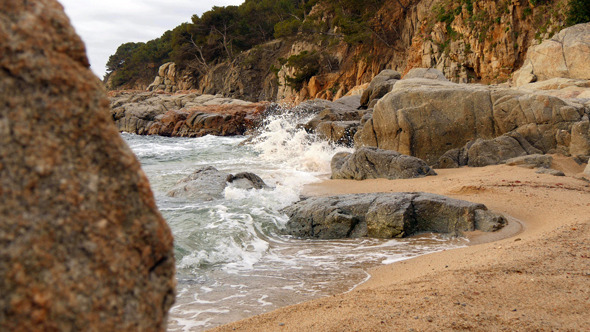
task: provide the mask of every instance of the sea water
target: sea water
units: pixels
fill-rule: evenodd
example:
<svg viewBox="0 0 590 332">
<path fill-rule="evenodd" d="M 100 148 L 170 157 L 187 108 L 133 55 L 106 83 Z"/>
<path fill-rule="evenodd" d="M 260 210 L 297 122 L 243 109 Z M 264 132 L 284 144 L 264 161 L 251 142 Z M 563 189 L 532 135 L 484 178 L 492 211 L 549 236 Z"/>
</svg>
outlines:
<svg viewBox="0 0 590 332">
<path fill-rule="evenodd" d="M 280 210 L 298 200 L 304 185 L 329 178 L 331 158 L 335 153 L 351 149 L 332 145 L 306 132 L 300 125 L 309 119 L 290 112 L 279 113 L 268 117 L 256 138 L 207 136 L 199 138 L 172 138 L 123 134 L 124 138 L 139 159 L 152 187 L 159 208 L 172 230 L 177 267 L 177 298 L 169 319 L 169 331 L 200 331 L 285 306 L 324 296 L 349 291 L 368 278 L 367 268 L 380 264 L 386 264 L 431 252 L 462 246 L 465 242 L 432 235 L 400 240 L 355 239 L 334 241 L 297 239 L 283 234 L 282 230 L 288 219 Z M 212 166 L 227 173 L 252 172 L 258 175 L 270 186 L 266 189 L 248 191 L 227 186 L 223 198 L 211 201 L 203 201 L 169 197 L 165 195 L 178 181 L 204 166 Z"/>
</svg>

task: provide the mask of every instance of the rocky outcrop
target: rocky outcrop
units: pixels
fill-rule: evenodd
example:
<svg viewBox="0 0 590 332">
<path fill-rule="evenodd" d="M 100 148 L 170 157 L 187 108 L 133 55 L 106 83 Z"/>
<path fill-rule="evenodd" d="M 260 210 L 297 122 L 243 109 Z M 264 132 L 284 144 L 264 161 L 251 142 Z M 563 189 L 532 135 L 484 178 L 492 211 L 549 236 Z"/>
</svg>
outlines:
<svg viewBox="0 0 590 332">
<path fill-rule="evenodd" d="M 542 81 L 553 78 L 562 78 L 590 80 L 590 68 L 587 63 L 590 63 L 590 23 L 580 24 L 564 29 L 550 39 L 544 41 L 539 45 L 533 46 L 528 49 L 526 59 L 522 67 L 513 74 L 513 83 L 517 86 L 521 86 L 525 84 L 538 81 Z"/>
<path fill-rule="evenodd" d="M 427 79 L 443 81 L 449 81 L 442 72 L 434 68 L 412 68 L 405 76 L 404 74 L 404 79 Z"/>
<path fill-rule="evenodd" d="M 590 164 L 589 162 L 586 168 L 585 167 L 584 173 L 585 175 L 590 176 Z"/>
<path fill-rule="evenodd" d="M 318 99 L 305 102 L 297 106 L 297 110 L 307 113 L 318 114 L 305 124 L 306 130 L 316 133 L 320 137 L 335 143 L 343 145 L 352 146 L 354 136 L 360 126 L 360 121 L 365 111 L 359 110 L 361 96 L 356 95 L 341 98 L 332 102 L 325 100 Z"/>
<path fill-rule="evenodd" d="M 488 141 L 508 133 L 524 138 L 517 143 L 526 150 L 525 145 L 530 144 L 536 153 L 545 153 L 557 150 L 569 152 L 573 146 L 566 136 L 571 133 L 574 125 L 584 119 L 589 110 L 582 105 L 551 96 L 531 94 L 520 91 L 490 86 L 459 84 L 437 80 L 423 79 L 402 79 L 396 83 L 392 91 L 380 100 L 375 107 L 372 117 L 355 136 L 355 146 L 374 146 L 395 151 L 420 158 L 432 165 L 447 151 L 464 147 L 468 142 L 482 139 L 481 144 L 488 145 Z M 507 154 L 506 158 L 519 156 Z M 510 140 L 508 137 L 499 140 Z"/>
<path fill-rule="evenodd" d="M 208 135 L 228 136 L 235 135 L 242 135 L 259 125 L 263 113 L 268 105 L 267 103 L 254 103 L 216 96 L 193 93 L 176 94 L 172 95 L 149 92 L 135 93 L 122 92 L 111 96 L 112 117 L 120 131 L 134 133 L 142 135 L 148 134 L 153 135 L 187 137 L 198 137 Z"/>
<path fill-rule="evenodd" d="M 286 227 L 286 233 L 297 237 L 327 239 L 368 237 L 377 238 L 390 238 L 403 237 L 422 232 L 452 233 L 459 234 L 464 231 L 471 231 L 476 229 L 484 231 L 494 231 L 501 228 L 506 224 L 506 220 L 501 216 L 491 212 L 483 205 L 454 199 L 438 195 L 423 193 L 377 193 L 373 194 L 360 194 L 307 198 L 283 210 L 290 217 Z"/>
<path fill-rule="evenodd" d="M 471 82 L 498 83 L 507 81 L 513 72 L 522 65 L 528 48 L 555 34 L 563 27 L 568 6 L 556 1 L 498 1 L 487 0 L 466 2 L 434 0 L 398 1 L 385 1 L 371 14 L 372 20 L 364 22 L 374 29 L 361 35 L 347 35 L 340 24 L 343 14 L 334 12 L 335 7 L 327 0 L 317 2 L 301 23 L 307 27 L 295 35 L 257 45 L 228 59 L 218 58 L 203 66 L 197 61 L 188 60 L 175 66 L 176 73 L 159 73 L 151 87 L 171 91 L 191 88 L 203 94 L 221 94 L 229 97 L 252 101 L 266 100 L 299 102 L 319 98 L 334 100 L 367 83 L 386 67 L 404 74 L 413 68 L 437 68 L 451 81 L 464 83 Z M 290 65 L 288 59 L 305 53 L 317 55 L 318 70 L 298 86 L 292 87 L 288 79 L 296 76 L 297 68 Z M 135 78 L 125 88 L 148 85 L 155 78 L 151 77 L 141 84 L 132 84 Z M 357 40 L 350 43 L 350 38 Z"/>
<path fill-rule="evenodd" d="M 401 78 L 401 74 L 399 72 L 392 70 L 384 70 L 372 79 L 368 87 L 363 91 L 360 102 L 360 106 L 364 108 L 373 108 L 377 101 L 392 90 L 394 84 Z"/>
<path fill-rule="evenodd" d="M 352 153 L 342 152 L 335 155 L 331 162 L 332 174 L 331 179 L 351 179 L 358 180 L 382 178 L 387 179 L 404 179 L 421 177 L 437 174 L 424 161 L 417 158 L 401 154 L 397 152 L 368 147 L 363 147 Z"/>
<path fill-rule="evenodd" d="M 462 149 L 455 149 L 448 151 L 438 160 L 437 165 L 440 168 L 454 168 L 463 166 L 478 167 L 501 164 L 510 159 L 531 155 L 536 155 L 542 152 L 538 149 L 534 148 L 523 136 L 516 132 L 512 132 L 495 138 L 486 140 L 478 138 L 474 141 L 470 141 Z"/>
<path fill-rule="evenodd" d="M 517 89 L 526 93 L 533 94 L 547 95 L 569 100 L 573 101 L 580 104 L 584 104 L 586 107 L 590 107 L 590 80 L 583 80 L 563 78 L 554 78 L 543 81 L 531 83 L 520 86 Z"/>
<path fill-rule="evenodd" d="M 247 190 L 252 189 L 262 189 L 268 187 L 260 177 L 252 173 L 239 173 L 235 175 L 219 171 L 215 168 L 211 166 L 200 168 L 186 178 L 180 180 L 167 194 L 167 196 L 184 198 L 194 200 L 207 201 L 222 198 L 226 187 L 231 183 L 234 187 Z"/>
<path fill-rule="evenodd" d="M 147 180 L 132 152 L 120 137 L 109 116 L 108 102 L 100 83 L 90 70 L 83 43 L 72 28 L 60 4 L 53 0 L 22 1 L 8 0 L 0 2 L 0 98 L 4 106 L 0 108 L 0 289 L 0 331 L 107 331 L 124 330 L 165 331 L 168 311 L 173 303 L 175 294 L 175 276 L 173 240 L 170 230 L 158 211 Z"/>
<path fill-rule="evenodd" d="M 570 153 L 575 156 L 579 155 L 584 156 L 590 156 L 590 122 L 587 116 L 580 121 L 575 123 L 572 127 L 570 137 Z"/>
<path fill-rule="evenodd" d="M 148 91 L 159 91 L 168 93 L 172 93 L 176 92 L 180 90 L 190 90 L 194 84 L 194 80 L 189 75 L 188 77 L 176 78 L 183 73 L 176 68 L 176 64 L 172 62 L 168 62 L 160 66 L 158 70 L 158 73 L 154 80 L 147 88 Z"/>
</svg>

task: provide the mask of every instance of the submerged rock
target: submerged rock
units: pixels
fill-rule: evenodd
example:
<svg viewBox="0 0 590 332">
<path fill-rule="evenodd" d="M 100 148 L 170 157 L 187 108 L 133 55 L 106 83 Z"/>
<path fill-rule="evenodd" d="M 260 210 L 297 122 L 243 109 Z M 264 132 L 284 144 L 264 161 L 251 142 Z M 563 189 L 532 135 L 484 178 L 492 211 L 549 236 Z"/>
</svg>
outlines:
<svg viewBox="0 0 590 332">
<path fill-rule="evenodd" d="M 180 180 L 167 194 L 167 196 L 174 197 L 179 197 L 191 199 L 206 200 L 211 200 L 222 197 L 227 184 L 226 180 L 230 174 L 218 171 L 217 169 L 211 166 L 200 168 L 187 177 Z"/>
<path fill-rule="evenodd" d="M 450 198 L 438 195 L 425 193 L 372 193 L 307 198 L 288 207 L 283 210 L 290 218 L 286 226 L 286 233 L 297 237 L 327 239 L 368 237 L 377 238 L 390 238 L 403 237 L 422 232 L 453 233 L 459 234 L 464 231 L 480 230 L 485 231 L 494 231 L 500 229 L 506 224 L 506 220 L 501 216 L 487 210 L 484 205 Z"/>
<path fill-rule="evenodd" d="M 384 150 L 371 147 L 363 147 L 351 154 L 345 152 L 336 154 L 333 158 L 331 163 L 332 173 L 332 179 L 350 179 L 359 180 L 380 178 L 391 179 L 403 179 L 421 177 L 432 175 L 436 175 L 435 171 L 426 164 L 423 160 L 413 157 L 405 155 L 389 150 Z"/>
<path fill-rule="evenodd" d="M 0 2 L 0 97 L 3 105 L 0 109 L 0 295 L 0 331 L 166 331 L 168 309 L 173 305 L 175 294 L 175 270 L 172 233 L 157 209 L 148 182 L 133 153 L 120 137 L 109 115 L 108 102 L 100 82 L 90 70 L 83 43 L 72 28 L 60 4 L 53 0 L 20 1 L 6 0 Z"/>
<path fill-rule="evenodd" d="M 226 183 L 231 183 L 234 187 L 247 190 L 252 189 L 261 189 L 268 188 L 267 184 L 257 175 L 253 173 L 247 172 L 243 172 L 235 175 L 229 175 L 226 179 Z"/>
<path fill-rule="evenodd" d="M 226 187 L 230 182 L 236 188 L 248 190 L 251 189 L 263 189 L 268 187 L 260 177 L 252 173 L 240 173 L 233 175 L 228 173 L 222 172 L 211 166 L 207 166 L 198 169 L 193 173 L 187 177 L 179 181 L 167 194 L 167 196 L 174 197 L 179 197 L 197 200 L 212 200 L 222 198 Z"/>
</svg>

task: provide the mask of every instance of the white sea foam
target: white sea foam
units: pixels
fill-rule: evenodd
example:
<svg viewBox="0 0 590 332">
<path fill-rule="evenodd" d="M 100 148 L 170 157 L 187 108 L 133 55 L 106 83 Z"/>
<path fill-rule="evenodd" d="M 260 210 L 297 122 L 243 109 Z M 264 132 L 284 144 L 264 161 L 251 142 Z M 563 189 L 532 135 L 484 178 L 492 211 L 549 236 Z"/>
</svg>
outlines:
<svg viewBox="0 0 590 332">
<path fill-rule="evenodd" d="M 303 186 L 327 177 L 330 171 L 330 159 L 337 152 L 351 150 L 318 140 L 300 126 L 310 118 L 286 111 L 268 118 L 257 139 L 250 145 L 243 146 L 239 144 L 244 138 L 211 136 L 193 139 L 156 137 L 124 136 L 138 156 L 150 181 L 160 209 L 170 225 L 174 234 L 179 287 L 177 302 L 171 313 L 170 331 L 201 331 L 223 323 L 316 297 L 349 290 L 367 278 L 364 267 L 385 262 L 391 262 L 450 246 L 436 239 L 391 241 L 361 239 L 336 241 L 299 240 L 280 234 L 288 219 L 280 210 L 298 200 Z M 206 202 L 167 197 L 165 193 L 179 180 L 193 172 L 195 168 L 210 165 L 229 173 L 248 171 L 260 176 L 271 188 L 256 190 L 242 190 L 229 185 L 225 190 L 223 198 Z"/>
</svg>

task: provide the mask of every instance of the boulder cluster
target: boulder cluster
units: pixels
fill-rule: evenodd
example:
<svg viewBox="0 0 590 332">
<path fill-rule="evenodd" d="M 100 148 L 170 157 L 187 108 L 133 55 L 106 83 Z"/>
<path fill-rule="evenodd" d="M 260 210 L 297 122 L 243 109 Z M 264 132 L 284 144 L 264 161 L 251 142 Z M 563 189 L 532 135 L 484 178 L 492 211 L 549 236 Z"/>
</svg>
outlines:
<svg viewBox="0 0 590 332">
<path fill-rule="evenodd" d="M 115 93 L 111 97 L 111 115 L 119 131 L 133 133 L 141 135 L 153 135 L 183 137 L 199 137 L 207 135 L 227 136 L 242 135 L 259 125 L 263 113 L 267 109 L 268 103 L 254 103 L 225 97 L 218 95 L 203 95 L 193 92 L 178 94 L 170 94 L 154 92 L 145 92 L 137 93 L 124 91 Z"/>
</svg>

